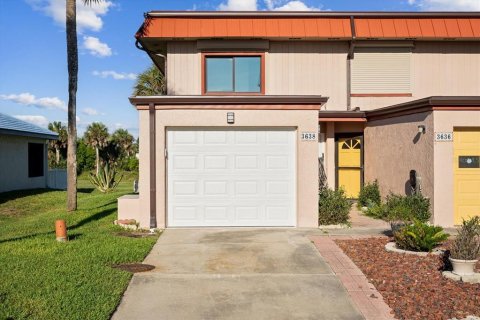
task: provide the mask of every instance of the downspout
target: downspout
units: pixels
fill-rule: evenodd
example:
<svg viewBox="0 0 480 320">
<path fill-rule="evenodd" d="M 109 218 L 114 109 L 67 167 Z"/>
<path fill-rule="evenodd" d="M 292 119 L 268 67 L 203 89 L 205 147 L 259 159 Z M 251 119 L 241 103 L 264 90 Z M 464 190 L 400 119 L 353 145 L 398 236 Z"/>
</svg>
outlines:
<svg viewBox="0 0 480 320">
<path fill-rule="evenodd" d="M 156 153 L 155 149 L 156 145 L 155 135 L 155 127 L 156 123 L 155 118 L 155 107 L 154 103 L 149 103 L 149 141 L 150 165 L 149 163 L 150 175 L 150 228 L 152 229 L 157 227 L 156 212 Z"/>
<path fill-rule="evenodd" d="M 350 16 L 350 23 L 352 35 L 352 39 L 349 43 L 349 48 L 347 56 L 347 110 L 351 110 L 352 109 L 351 102 L 351 61 L 354 57 L 355 41 L 356 37 L 355 26 L 354 16 Z"/>
</svg>

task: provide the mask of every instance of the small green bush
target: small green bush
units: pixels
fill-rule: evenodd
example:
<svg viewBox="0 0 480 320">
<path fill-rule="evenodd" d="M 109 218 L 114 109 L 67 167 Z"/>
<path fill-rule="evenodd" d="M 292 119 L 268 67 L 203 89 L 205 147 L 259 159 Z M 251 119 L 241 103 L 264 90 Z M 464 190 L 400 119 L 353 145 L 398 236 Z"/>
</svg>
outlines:
<svg viewBox="0 0 480 320">
<path fill-rule="evenodd" d="M 461 229 L 458 232 L 458 234 L 452 245 L 450 252 L 450 257 L 455 259 L 468 260 L 474 260 L 480 258 L 480 216 L 476 216 L 474 217 L 463 221 Z"/>
<path fill-rule="evenodd" d="M 385 219 L 386 213 L 385 205 L 383 204 L 370 204 L 372 205 L 367 205 L 367 210 L 365 213 L 365 215 L 376 219 Z"/>
<path fill-rule="evenodd" d="M 380 205 L 381 203 L 381 197 L 379 189 L 378 181 L 376 180 L 372 183 L 368 183 L 364 186 L 361 189 L 358 198 L 358 206 L 361 207 L 369 207 L 373 205 Z"/>
<path fill-rule="evenodd" d="M 439 226 L 432 226 L 418 220 L 415 220 L 413 224 L 403 227 L 398 231 L 394 233 L 394 237 L 397 247 L 407 250 L 414 251 L 429 252 L 448 238 L 448 234 L 444 233 L 443 228 Z"/>
<path fill-rule="evenodd" d="M 346 195 L 344 189 L 333 190 L 326 188 L 321 190 L 319 194 L 319 224 L 322 225 L 340 224 L 344 224 L 348 223 L 349 219 L 349 213 L 351 206 L 351 204 Z"/>
<path fill-rule="evenodd" d="M 399 221 L 408 222 L 413 222 L 414 220 L 418 220 L 421 222 L 428 222 L 431 216 L 430 209 L 430 203 L 429 199 L 424 197 L 420 194 L 411 195 L 405 196 L 395 194 L 391 194 L 386 198 L 385 209 L 385 219 L 391 222 Z"/>
</svg>

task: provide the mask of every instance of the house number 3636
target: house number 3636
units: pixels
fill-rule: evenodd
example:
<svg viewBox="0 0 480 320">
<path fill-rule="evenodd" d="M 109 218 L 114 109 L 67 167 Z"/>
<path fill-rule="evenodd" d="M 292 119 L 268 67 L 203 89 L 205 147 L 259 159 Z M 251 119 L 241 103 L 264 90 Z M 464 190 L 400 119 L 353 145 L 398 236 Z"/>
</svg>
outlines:
<svg viewBox="0 0 480 320">
<path fill-rule="evenodd" d="M 439 132 L 435 133 L 435 141 L 453 141 L 453 133 L 451 132 Z"/>
</svg>

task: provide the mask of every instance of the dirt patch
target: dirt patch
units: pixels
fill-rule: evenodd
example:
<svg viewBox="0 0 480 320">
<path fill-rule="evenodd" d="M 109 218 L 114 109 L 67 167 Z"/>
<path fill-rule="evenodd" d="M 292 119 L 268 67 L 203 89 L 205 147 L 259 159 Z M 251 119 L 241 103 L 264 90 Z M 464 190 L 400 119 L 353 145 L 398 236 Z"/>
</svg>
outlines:
<svg viewBox="0 0 480 320">
<path fill-rule="evenodd" d="M 390 240 L 379 238 L 356 240 L 335 240 L 339 246 L 363 272 L 384 298 L 386 303 L 394 310 L 397 319 L 420 320 L 462 318 L 472 315 L 480 315 L 480 284 L 472 284 L 452 281 L 444 278 L 440 272 L 446 267 L 442 256 L 429 255 L 425 257 L 388 252 L 383 247 Z M 476 267 L 478 272 L 480 268 L 480 262 Z"/>
<path fill-rule="evenodd" d="M 155 269 L 155 266 L 146 264 L 136 263 L 131 263 L 129 264 L 120 264 L 114 265 L 111 267 L 118 269 L 129 272 L 134 273 L 151 271 L 151 270 Z"/>
<path fill-rule="evenodd" d="M 115 235 L 125 237 L 138 238 L 153 237 L 157 235 L 153 233 L 141 232 L 136 232 L 122 231 L 118 231 L 120 232 L 116 232 Z"/>
<path fill-rule="evenodd" d="M 23 212 L 19 209 L 10 207 L 6 207 L 4 208 L 0 208 L 0 216 L 4 216 L 11 217 L 20 216 L 22 213 Z"/>
</svg>

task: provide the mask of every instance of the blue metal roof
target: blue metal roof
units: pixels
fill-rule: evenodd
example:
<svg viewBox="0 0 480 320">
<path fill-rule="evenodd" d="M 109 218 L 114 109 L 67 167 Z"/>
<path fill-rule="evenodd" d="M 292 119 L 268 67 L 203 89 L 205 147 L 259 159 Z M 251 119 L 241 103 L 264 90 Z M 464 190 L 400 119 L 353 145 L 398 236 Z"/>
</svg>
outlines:
<svg viewBox="0 0 480 320">
<path fill-rule="evenodd" d="M 49 130 L 40 127 L 24 121 L 15 118 L 5 114 L 0 113 L 0 134 L 14 135 L 19 136 L 35 137 L 49 139 L 58 139 L 58 134 Z"/>
</svg>

